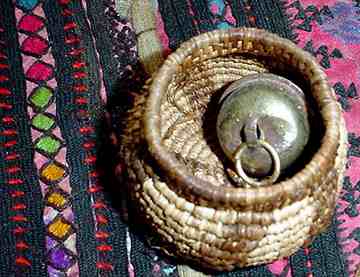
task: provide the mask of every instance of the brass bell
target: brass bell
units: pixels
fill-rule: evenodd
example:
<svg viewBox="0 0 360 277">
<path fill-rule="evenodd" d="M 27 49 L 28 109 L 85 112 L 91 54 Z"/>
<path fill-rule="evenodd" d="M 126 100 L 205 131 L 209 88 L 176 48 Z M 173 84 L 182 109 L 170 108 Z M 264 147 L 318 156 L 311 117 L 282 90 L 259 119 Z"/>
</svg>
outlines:
<svg viewBox="0 0 360 277">
<path fill-rule="evenodd" d="M 225 91 L 220 100 L 220 109 L 217 120 L 217 135 L 221 146 L 225 154 L 235 165 L 237 173 L 241 180 L 250 185 L 258 186 L 275 182 L 283 171 L 295 162 L 302 152 L 309 139 L 309 126 L 305 96 L 301 89 L 293 83 L 282 77 L 266 73 L 247 76 L 231 84 Z"/>
</svg>

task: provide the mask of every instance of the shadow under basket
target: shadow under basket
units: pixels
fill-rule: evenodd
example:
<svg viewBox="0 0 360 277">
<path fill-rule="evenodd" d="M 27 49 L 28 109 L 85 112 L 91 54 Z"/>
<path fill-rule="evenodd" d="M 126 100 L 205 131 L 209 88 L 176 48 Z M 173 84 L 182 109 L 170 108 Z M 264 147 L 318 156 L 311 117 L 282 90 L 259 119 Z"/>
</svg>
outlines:
<svg viewBox="0 0 360 277">
<path fill-rule="evenodd" d="M 127 182 L 133 203 L 140 215 L 163 242 L 158 246 L 168 254 L 188 259 L 204 267 L 219 270 L 230 270 L 234 268 L 267 263 L 292 254 L 326 228 L 331 220 L 341 185 L 346 162 L 347 136 L 341 111 L 325 75 L 313 57 L 289 41 L 263 30 L 244 28 L 241 29 L 219 30 L 202 34 L 182 44 L 178 50 L 169 56 L 152 81 L 148 82 L 135 99 L 133 108 L 127 113 L 126 126 L 122 140 L 121 153 L 127 167 Z M 310 140 L 299 162 L 278 181 L 272 185 L 254 188 L 235 187 L 226 174 L 227 163 L 217 140 L 215 126 L 217 111 L 217 100 L 228 85 L 245 75 L 268 72 L 286 77 L 298 85 L 305 94 L 308 107 L 311 130 Z"/>
</svg>

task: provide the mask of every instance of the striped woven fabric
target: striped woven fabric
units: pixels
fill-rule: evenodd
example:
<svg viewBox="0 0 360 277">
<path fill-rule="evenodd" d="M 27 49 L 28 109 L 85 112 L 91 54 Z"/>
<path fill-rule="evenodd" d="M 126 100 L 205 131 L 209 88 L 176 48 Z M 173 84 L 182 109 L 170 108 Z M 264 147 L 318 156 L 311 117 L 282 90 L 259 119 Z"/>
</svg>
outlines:
<svg viewBox="0 0 360 277">
<path fill-rule="evenodd" d="M 0 276 L 178 276 L 276 276 L 280 277 L 315 276 L 355 276 L 360 263 L 360 104 L 357 92 L 360 88 L 360 1 L 347 0 L 89 0 L 0 0 L 0 243 L 3 253 L 0 257 Z M 309 246 L 300 250 L 291 257 L 267 265 L 237 270 L 227 273 L 202 273 L 183 264 L 178 260 L 168 258 L 148 246 L 147 239 L 136 224 L 136 217 L 128 206 L 127 196 L 123 189 L 122 176 L 125 172 L 120 157 L 116 156 L 122 129 L 122 114 L 130 105 L 132 97 L 160 66 L 166 57 L 184 41 L 200 33 L 216 29 L 240 27 L 247 26 L 263 28 L 294 41 L 302 48 L 314 55 L 327 74 L 342 107 L 349 132 L 348 169 L 332 225 Z"/>
</svg>

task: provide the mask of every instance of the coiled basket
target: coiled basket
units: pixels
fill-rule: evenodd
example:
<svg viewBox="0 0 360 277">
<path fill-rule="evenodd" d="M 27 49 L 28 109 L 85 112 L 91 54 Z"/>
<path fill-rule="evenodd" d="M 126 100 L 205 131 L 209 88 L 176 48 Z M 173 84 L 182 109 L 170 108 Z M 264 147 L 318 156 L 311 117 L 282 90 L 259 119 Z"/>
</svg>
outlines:
<svg viewBox="0 0 360 277">
<path fill-rule="evenodd" d="M 133 204 L 142 218 L 161 242 L 158 246 L 171 255 L 179 256 L 211 269 L 225 270 L 270 262 L 292 254 L 326 228 L 331 220 L 338 194 L 340 190 L 345 166 L 347 137 L 340 108 L 326 76 L 312 56 L 289 41 L 263 30 L 244 28 L 241 29 L 219 30 L 202 34 L 182 44 L 178 50 L 169 56 L 155 76 L 135 98 L 133 107 L 127 114 L 120 153 L 127 167 L 127 182 Z M 259 187 L 235 187 L 226 173 L 226 160 L 217 140 L 215 123 L 217 111 L 216 102 L 226 86 L 245 75 L 267 72 L 284 76 L 298 85 L 305 93 L 310 116 L 311 132 L 310 140 L 297 164 L 272 185 Z"/>
</svg>

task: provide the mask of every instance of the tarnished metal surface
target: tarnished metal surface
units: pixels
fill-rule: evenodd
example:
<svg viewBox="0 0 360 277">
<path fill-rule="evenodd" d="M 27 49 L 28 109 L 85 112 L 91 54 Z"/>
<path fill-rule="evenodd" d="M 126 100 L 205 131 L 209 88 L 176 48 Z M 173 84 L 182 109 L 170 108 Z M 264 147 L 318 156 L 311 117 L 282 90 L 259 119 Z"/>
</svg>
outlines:
<svg viewBox="0 0 360 277">
<path fill-rule="evenodd" d="M 217 133 L 221 147 L 229 159 L 235 163 L 234 156 L 237 149 L 243 142 L 252 143 L 260 139 L 265 141 L 271 145 L 276 151 L 280 159 L 281 170 L 283 170 L 293 163 L 299 156 L 303 150 L 309 138 L 309 125 L 304 95 L 300 88 L 285 78 L 271 74 L 257 74 L 245 77 L 233 83 L 224 93 L 220 100 L 221 107 L 218 115 L 217 124 Z M 245 172 L 250 176 L 260 178 L 270 175 L 273 167 L 273 160 L 269 152 L 259 145 L 255 147 L 248 147 L 243 153 L 241 157 L 242 166 Z"/>
</svg>

